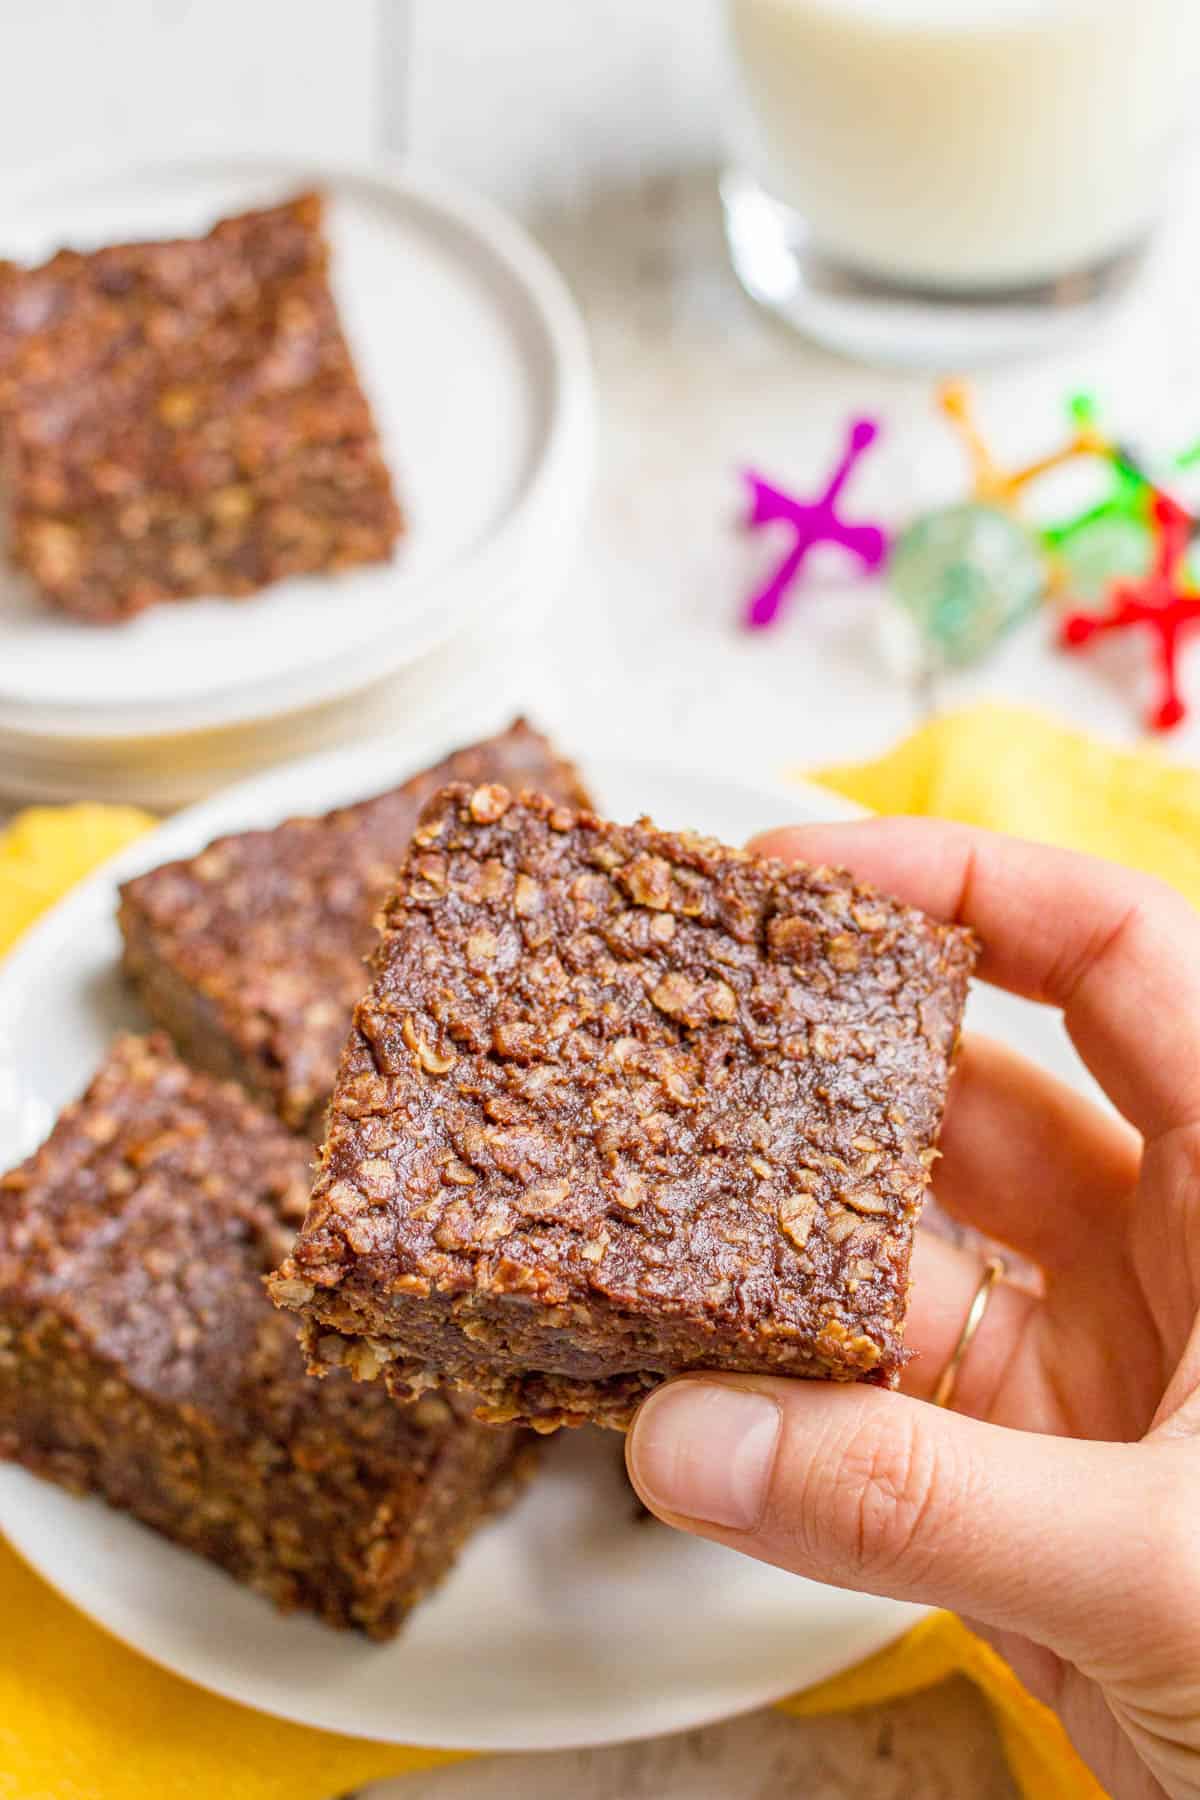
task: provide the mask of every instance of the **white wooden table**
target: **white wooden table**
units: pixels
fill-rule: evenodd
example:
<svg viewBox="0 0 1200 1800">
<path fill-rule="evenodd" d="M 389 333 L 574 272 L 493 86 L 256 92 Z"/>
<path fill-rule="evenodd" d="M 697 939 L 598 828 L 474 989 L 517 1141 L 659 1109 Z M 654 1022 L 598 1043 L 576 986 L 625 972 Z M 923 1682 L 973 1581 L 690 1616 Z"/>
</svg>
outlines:
<svg viewBox="0 0 1200 1800">
<path fill-rule="evenodd" d="M 965 1681 L 957 1680 L 921 1696 L 855 1714 L 802 1722 L 774 1713 L 759 1713 L 725 1725 L 649 1742 L 584 1753 L 480 1759 L 375 1787 L 362 1800 L 1013 1800 L 1014 1790 L 983 1702 Z"/>
<path fill-rule="evenodd" d="M 738 467 L 752 461 L 801 489 L 821 482 L 850 413 L 878 413 L 886 436 L 856 474 L 847 509 L 896 521 L 920 501 L 954 493 L 957 451 L 932 414 L 927 381 L 855 367 L 820 354 L 756 313 L 737 291 L 723 254 L 711 167 L 720 69 L 716 0 L 516 1 L 500 10 L 468 0 L 383 0 L 327 9 L 311 0 L 122 0 L 100 9 L 77 0 L 41 0 L 8 35 L 6 106 L 0 110 L 0 173 L 84 144 L 139 151 L 173 140 L 358 155 L 409 144 L 506 199 L 534 203 L 537 229 L 573 285 L 591 327 L 600 402 L 600 467 L 595 503 L 572 585 L 546 631 L 553 719 L 569 741 L 619 739 L 651 757 L 757 775 L 877 753 L 918 720 L 922 708 L 879 653 L 872 585 L 834 576 L 793 602 L 779 629 L 754 639 L 734 629 L 735 609 L 767 556 L 738 533 Z M 549 1758 L 483 1758 L 373 1790 L 403 1800 L 751 1800 L 760 1795 L 826 1800 L 989 1800 L 1012 1792 L 986 1710 L 965 1684 L 953 1683 L 918 1698 L 854 1716 L 801 1723 L 771 1713 L 653 1744 Z M 1006 453 L 1036 452 L 1059 435 L 1063 394 L 1078 384 L 1097 388 L 1123 433 L 1170 449 L 1200 433 L 1200 336 L 1194 328 L 1194 274 L 1186 218 L 1177 222 L 1138 301 L 1068 356 L 980 381 L 980 405 Z M 1138 737 L 1140 646 L 1099 658 L 1063 658 L 1035 622 L 983 668 L 941 687 L 942 705 L 985 694 L 1042 703 L 1118 740 Z M 1175 735 L 1166 754 L 1200 759 L 1200 724 Z M 1200 700 L 1200 650 L 1186 660 Z"/>
<path fill-rule="evenodd" d="M 853 365 L 804 343 L 744 299 L 726 263 L 712 169 L 599 192 L 589 203 L 542 217 L 540 234 L 571 282 L 589 323 L 599 391 L 599 476 L 590 526 L 569 594 L 554 619 L 550 640 L 569 729 L 583 742 L 619 732 L 647 753 L 758 774 L 871 756 L 894 742 L 930 702 L 944 708 L 988 696 L 1044 707 L 1118 742 L 1138 742 L 1150 689 L 1148 644 L 1128 639 L 1082 656 L 1055 649 L 1050 611 L 1013 633 L 994 657 L 919 697 L 890 666 L 879 641 L 880 589 L 847 568 L 836 548 L 813 558 L 817 579 L 794 593 L 782 622 L 764 634 L 737 630 L 738 603 L 780 552 L 780 540 L 761 544 L 737 528 L 745 500 L 737 471 L 752 462 L 798 493 L 820 488 L 853 414 L 875 414 L 884 428 L 842 497 L 846 515 L 900 524 L 919 506 L 964 496 L 966 471 L 956 439 L 935 411 L 931 379 Z M 1068 393 L 1093 389 L 1122 440 L 1168 453 L 1200 438 L 1200 339 L 1192 314 L 1200 254 L 1200 164 L 1180 185 L 1180 210 L 1136 295 L 1101 331 L 1056 359 L 1001 369 L 973 381 L 979 412 L 1002 460 L 1017 462 L 1063 441 Z M 1182 663 L 1196 715 L 1157 745 L 1167 756 L 1200 762 L 1200 632 Z"/>
</svg>

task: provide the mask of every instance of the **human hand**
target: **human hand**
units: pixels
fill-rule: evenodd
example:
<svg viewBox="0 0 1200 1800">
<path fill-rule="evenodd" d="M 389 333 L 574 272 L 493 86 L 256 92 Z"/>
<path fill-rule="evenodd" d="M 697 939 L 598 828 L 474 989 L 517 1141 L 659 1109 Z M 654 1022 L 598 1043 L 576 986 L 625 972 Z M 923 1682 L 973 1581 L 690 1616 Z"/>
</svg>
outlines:
<svg viewBox="0 0 1200 1800">
<path fill-rule="evenodd" d="M 1044 1294 L 999 1279 L 957 1374 L 950 1411 L 929 1403 L 981 1284 L 981 1258 L 931 1235 L 918 1234 L 907 1335 L 915 1355 L 896 1394 L 869 1387 L 722 1375 L 683 1377 L 655 1391 L 642 1407 L 627 1440 L 629 1473 L 644 1503 L 667 1522 L 821 1581 L 958 1610 L 1006 1657 L 1032 1691 L 1057 1710 L 1079 1751 L 1118 1800 L 1200 1795 L 1200 917 L 1167 886 L 1092 859 L 929 820 L 883 820 L 780 831 L 754 844 L 763 854 L 840 864 L 937 916 L 972 925 L 983 942 L 982 978 L 1062 1011 L 1074 1045 L 1124 1117 L 1113 1117 L 1003 1046 L 966 1038 L 951 1087 L 935 1189 L 942 1208 L 1040 1265 Z"/>
</svg>

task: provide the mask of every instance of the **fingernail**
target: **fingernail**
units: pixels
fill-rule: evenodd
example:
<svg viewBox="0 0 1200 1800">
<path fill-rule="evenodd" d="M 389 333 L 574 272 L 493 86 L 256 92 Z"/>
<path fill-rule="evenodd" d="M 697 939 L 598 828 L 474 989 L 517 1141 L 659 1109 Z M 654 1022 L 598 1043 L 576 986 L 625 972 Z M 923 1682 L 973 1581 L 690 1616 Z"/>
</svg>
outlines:
<svg viewBox="0 0 1200 1800">
<path fill-rule="evenodd" d="M 643 1495 L 654 1509 L 734 1529 L 751 1530 L 761 1521 L 781 1428 L 781 1413 L 774 1401 L 758 1392 L 690 1379 L 669 1384 L 656 1392 L 643 1405 L 634 1426 L 630 1446 L 630 1466 Z"/>
</svg>

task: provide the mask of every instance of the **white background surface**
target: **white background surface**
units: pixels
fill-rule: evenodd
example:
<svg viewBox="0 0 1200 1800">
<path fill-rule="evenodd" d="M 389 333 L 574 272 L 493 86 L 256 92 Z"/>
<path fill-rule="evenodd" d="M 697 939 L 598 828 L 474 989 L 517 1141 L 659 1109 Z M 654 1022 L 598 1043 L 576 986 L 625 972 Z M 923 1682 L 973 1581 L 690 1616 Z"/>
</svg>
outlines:
<svg viewBox="0 0 1200 1800">
<path fill-rule="evenodd" d="M 880 751 L 921 714 L 875 649 L 876 596 L 867 585 L 831 582 L 794 604 L 779 631 L 751 641 L 730 623 L 768 552 L 737 534 L 737 468 L 749 459 L 802 488 L 819 482 L 848 412 L 877 411 L 887 434 L 850 489 L 847 511 L 898 521 L 916 500 L 954 493 L 961 471 L 952 444 L 931 412 L 927 382 L 844 365 L 788 337 L 744 303 L 725 266 L 708 164 L 717 157 L 720 64 L 714 0 L 428 0 L 131 0 L 46 0 L 8 10 L 0 98 L 0 175 L 79 148 L 103 157 L 194 142 L 351 155 L 409 145 L 526 213 L 571 280 L 591 328 L 600 400 L 600 484 L 576 574 L 545 639 L 544 709 L 567 738 L 622 738 L 647 756 L 735 768 L 752 775 Z M 819 1800 L 995 1796 L 1009 1791 L 982 1714 L 950 1690 L 884 1716 L 803 1725 L 768 1718 L 669 1744 L 527 1766 L 483 1761 L 396 1785 L 409 1800 L 509 1800 L 566 1794 L 589 1800 L 794 1794 Z M 1134 303 L 1064 359 L 997 373 L 979 382 L 980 404 L 1002 449 L 1014 456 L 1056 440 L 1063 394 L 1079 382 L 1096 388 L 1122 433 L 1171 450 L 1200 432 L 1200 341 L 1194 318 L 1200 189 L 1182 184 L 1155 267 Z M 1045 622 L 1034 621 L 987 667 L 944 685 L 944 704 L 983 693 L 1041 702 L 1116 739 L 1135 741 L 1143 695 L 1140 645 L 1068 660 L 1047 647 Z M 1168 755 L 1200 757 L 1200 728 L 1191 726 L 1167 744 Z M 1187 674 L 1200 703 L 1200 652 L 1191 652 Z"/>
<path fill-rule="evenodd" d="M 29 6 L 6 0 L 0 76 L 0 175 L 83 150 L 110 158 L 196 145 L 355 157 L 379 150 L 412 149 L 512 206 L 583 197 L 598 177 L 628 179 L 712 157 L 718 138 L 720 0 L 442 0 L 102 0 L 38 0 Z"/>
</svg>

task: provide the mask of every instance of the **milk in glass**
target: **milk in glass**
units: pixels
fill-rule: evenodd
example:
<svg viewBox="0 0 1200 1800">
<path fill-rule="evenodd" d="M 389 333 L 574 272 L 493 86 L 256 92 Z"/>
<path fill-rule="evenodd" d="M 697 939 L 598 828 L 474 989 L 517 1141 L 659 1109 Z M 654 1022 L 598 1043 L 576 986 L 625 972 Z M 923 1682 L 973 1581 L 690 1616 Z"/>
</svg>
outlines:
<svg viewBox="0 0 1200 1800">
<path fill-rule="evenodd" d="M 729 0 L 732 37 L 751 134 L 750 168 L 766 193 L 796 213 L 814 247 L 853 270 L 906 288 L 967 291 L 1016 289 L 1096 265 L 1139 244 L 1159 210 L 1167 161 L 1200 60 L 1200 0 Z"/>
</svg>

